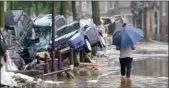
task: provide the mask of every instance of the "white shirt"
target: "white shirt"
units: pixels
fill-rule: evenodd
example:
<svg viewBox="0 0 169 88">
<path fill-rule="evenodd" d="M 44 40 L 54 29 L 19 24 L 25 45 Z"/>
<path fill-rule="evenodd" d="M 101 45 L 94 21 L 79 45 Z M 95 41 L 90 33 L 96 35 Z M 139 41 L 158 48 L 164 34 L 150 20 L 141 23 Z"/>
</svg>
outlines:
<svg viewBox="0 0 169 88">
<path fill-rule="evenodd" d="M 129 48 L 120 48 L 120 58 L 131 57 L 132 57 L 132 47 L 127 47 Z"/>
</svg>

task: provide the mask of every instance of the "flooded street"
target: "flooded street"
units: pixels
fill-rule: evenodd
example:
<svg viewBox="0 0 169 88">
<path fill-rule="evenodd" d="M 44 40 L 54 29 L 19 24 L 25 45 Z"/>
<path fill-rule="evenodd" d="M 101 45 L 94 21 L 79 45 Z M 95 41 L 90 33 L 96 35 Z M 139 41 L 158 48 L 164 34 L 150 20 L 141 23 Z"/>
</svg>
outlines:
<svg viewBox="0 0 169 88">
<path fill-rule="evenodd" d="M 151 51 L 151 53 L 146 53 L 145 51 L 149 52 L 148 51 L 148 48 L 147 50 L 141 49 L 140 50 L 138 45 L 138 50 L 134 51 L 133 60 L 133 64 L 131 76 L 131 80 L 126 80 L 128 79 L 122 80 L 120 78 L 120 72 L 119 61 L 118 56 L 119 58 L 119 52 L 114 49 L 114 46 L 110 46 L 110 48 L 108 48 L 106 52 L 107 52 L 108 56 L 106 57 L 101 57 L 99 56 L 94 58 L 93 60 L 96 60 L 97 63 L 101 63 L 102 65 L 99 71 L 102 73 L 98 76 L 91 76 L 93 75 L 87 76 L 76 76 L 75 79 L 69 80 L 65 79 L 59 83 L 58 83 L 57 87 L 62 88 L 168 88 L 168 50 L 165 48 L 160 51 L 158 50 Z M 105 52 L 105 51 L 101 51 L 98 53 L 102 54 L 101 53 Z M 53 85 L 51 85 L 51 87 L 56 87 Z M 143 52 L 144 50 L 144 54 Z"/>
</svg>

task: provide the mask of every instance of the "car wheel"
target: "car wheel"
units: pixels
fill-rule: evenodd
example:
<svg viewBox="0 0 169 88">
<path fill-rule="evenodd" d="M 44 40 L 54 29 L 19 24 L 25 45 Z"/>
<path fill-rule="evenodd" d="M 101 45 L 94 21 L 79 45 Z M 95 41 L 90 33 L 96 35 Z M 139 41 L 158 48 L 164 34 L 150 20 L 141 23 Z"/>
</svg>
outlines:
<svg viewBox="0 0 169 88">
<path fill-rule="evenodd" d="M 90 43 L 88 39 L 85 39 L 85 51 L 88 52 L 86 53 L 91 52 L 92 48 Z"/>
<path fill-rule="evenodd" d="M 73 55 L 74 59 L 73 60 L 74 62 L 74 66 L 79 66 L 80 62 L 80 52 L 76 51 L 73 51 Z"/>
<path fill-rule="evenodd" d="M 98 35 L 100 36 L 100 44 L 99 44 L 101 48 L 102 48 L 106 47 L 106 43 L 102 35 Z"/>
<path fill-rule="evenodd" d="M 97 47 L 95 45 L 92 49 L 92 55 L 95 56 L 96 56 L 97 51 Z"/>
</svg>

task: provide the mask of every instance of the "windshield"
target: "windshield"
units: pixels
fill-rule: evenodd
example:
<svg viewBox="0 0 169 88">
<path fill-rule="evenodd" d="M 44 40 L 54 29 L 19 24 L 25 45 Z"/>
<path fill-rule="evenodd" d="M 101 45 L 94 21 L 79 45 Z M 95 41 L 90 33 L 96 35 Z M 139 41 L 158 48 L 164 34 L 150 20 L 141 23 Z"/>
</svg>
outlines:
<svg viewBox="0 0 169 88">
<path fill-rule="evenodd" d="M 121 16 L 114 16 L 115 21 L 121 21 L 122 20 Z"/>
<path fill-rule="evenodd" d="M 47 26 L 35 26 L 34 29 L 34 34 L 35 32 L 34 38 L 39 38 L 40 40 L 40 42 L 46 40 L 50 40 L 51 36 L 51 27 Z"/>
<path fill-rule="evenodd" d="M 72 32 L 80 29 L 80 24 L 79 23 L 75 23 L 71 25 L 67 25 L 61 28 L 57 31 L 57 36 L 59 37 Z"/>
</svg>

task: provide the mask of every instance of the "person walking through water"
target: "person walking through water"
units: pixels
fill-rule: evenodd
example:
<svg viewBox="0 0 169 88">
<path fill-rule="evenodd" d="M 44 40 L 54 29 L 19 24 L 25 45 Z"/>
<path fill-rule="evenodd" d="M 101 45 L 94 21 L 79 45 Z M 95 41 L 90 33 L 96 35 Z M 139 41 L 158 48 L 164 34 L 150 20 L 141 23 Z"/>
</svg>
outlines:
<svg viewBox="0 0 169 88">
<path fill-rule="evenodd" d="M 121 77 L 122 79 L 125 78 L 126 75 L 126 78 L 130 79 L 130 76 L 132 64 L 133 59 L 132 56 L 132 50 L 135 50 L 135 47 L 133 46 L 129 46 L 125 48 L 116 47 L 116 50 L 120 50 L 120 57 L 119 58 L 121 70 Z M 125 23 L 121 26 L 124 27 L 126 26 L 126 23 Z"/>
</svg>

